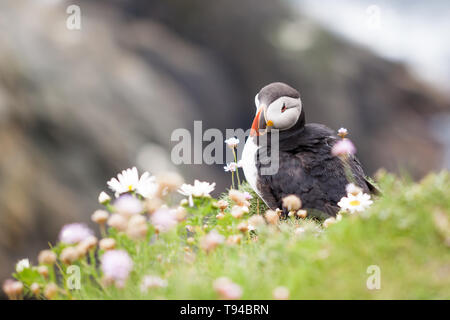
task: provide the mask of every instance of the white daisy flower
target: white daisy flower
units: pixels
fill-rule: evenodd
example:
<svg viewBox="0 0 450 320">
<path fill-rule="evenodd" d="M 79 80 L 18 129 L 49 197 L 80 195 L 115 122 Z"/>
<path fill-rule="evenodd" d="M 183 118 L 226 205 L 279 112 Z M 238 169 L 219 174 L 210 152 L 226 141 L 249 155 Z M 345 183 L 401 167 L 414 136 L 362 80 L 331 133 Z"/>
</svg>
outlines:
<svg viewBox="0 0 450 320">
<path fill-rule="evenodd" d="M 236 148 L 240 141 L 235 137 L 231 137 L 233 138 L 230 138 L 226 140 L 225 141 L 225 142 L 229 148 Z"/>
<path fill-rule="evenodd" d="M 30 268 L 30 264 L 29 259 L 22 259 L 18 261 L 16 265 L 16 271 L 19 273 L 26 269 Z"/>
<path fill-rule="evenodd" d="M 140 194 L 144 197 L 151 197 L 157 188 L 154 176 L 150 176 L 150 173 L 146 172 L 139 178 L 138 171 L 136 167 L 132 167 L 134 168 L 125 170 L 118 174 L 117 178 L 113 178 L 109 181 L 107 183 L 111 190 L 115 192 L 116 198 L 122 194 L 135 191 Z"/>
<path fill-rule="evenodd" d="M 342 208 L 342 209 L 351 213 L 352 214 L 356 212 L 362 212 L 369 207 L 374 202 L 370 200 L 370 195 L 361 192 L 356 195 L 350 194 L 348 194 L 347 197 L 340 198 L 342 199 L 338 202 L 338 206 Z"/>
<path fill-rule="evenodd" d="M 193 197 L 198 197 L 196 198 L 205 197 L 210 197 L 210 194 L 215 188 L 216 183 L 201 182 L 197 180 L 195 180 L 193 185 L 187 184 L 183 184 L 178 191 L 181 194 L 189 197 L 189 203 L 192 208 L 193 204 Z"/>
<path fill-rule="evenodd" d="M 158 189 L 158 184 L 155 177 L 151 176 L 149 172 L 144 172 L 139 181 L 137 188 L 136 187 L 136 192 L 145 198 L 153 198 L 156 193 L 157 193 Z"/>
<path fill-rule="evenodd" d="M 103 205 L 109 203 L 111 199 L 111 198 L 106 192 L 102 191 L 99 196 L 98 198 L 98 202 Z"/>
<path fill-rule="evenodd" d="M 224 168 L 225 172 L 235 172 L 239 166 L 238 165 L 236 162 L 230 162 L 232 163 L 228 163 Z"/>
</svg>

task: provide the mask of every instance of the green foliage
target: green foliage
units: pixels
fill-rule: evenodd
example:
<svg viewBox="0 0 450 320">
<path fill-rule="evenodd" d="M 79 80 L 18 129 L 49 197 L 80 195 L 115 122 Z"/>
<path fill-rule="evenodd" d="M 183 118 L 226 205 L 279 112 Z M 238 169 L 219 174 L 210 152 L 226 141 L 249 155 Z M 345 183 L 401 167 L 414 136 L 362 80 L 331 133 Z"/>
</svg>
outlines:
<svg viewBox="0 0 450 320">
<path fill-rule="evenodd" d="M 448 172 L 430 174 L 419 183 L 403 180 L 393 175 L 385 174 L 377 181 L 384 195 L 377 199 L 369 210 L 360 215 L 344 216 L 342 220 L 324 230 L 317 222 L 307 219 L 282 221 L 276 226 L 266 225 L 244 235 L 240 244 L 229 245 L 225 243 L 208 252 L 202 248 L 201 241 L 208 232 L 215 229 L 226 237 L 240 233 L 236 228 L 242 219 L 237 219 L 228 214 L 221 220 L 216 219 L 215 200 L 210 198 L 195 199 L 194 207 L 187 207 L 188 218 L 171 231 L 157 235 L 151 230 L 147 239 L 137 241 L 129 239 L 125 234 L 109 229 L 108 236 L 116 239 L 118 248 L 127 250 L 134 263 L 134 268 L 124 288 L 102 285 L 100 272 L 92 266 L 92 259 L 80 263 L 82 274 L 80 290 L 71 290 L 69 294 L 60 294 L 58 298 L 95 299 L 218 299 L 211 283 L 219 277 L 226 276 L 243 289 L 243 299 L 271 299 L 274 288 L 284 286 L 288 288 L 292 299 L 450 299 L 450 293 L 450 191 L 450 176 Z M 167 287 L 150 289 L 145 293 L 139 289 L 144 275 L 156 275 L 168 281 Z M 372 265 L 379 266 L 381 273 L 381 289 L 369 290 L 366 285 L 368 276 L 367 268 Z M 40 275 L 29 269 L 15 276 L 28 287 L 32 282 L 43 281 Z M 262 213 L 267 209 L 245 183 L 241 188 L 252 193 L 250 214 Z M 187 231 L 186 225 L 192 226 L 191 231 Z M 58 245 L 54 250 L 61 250 Z"/>
</svg>

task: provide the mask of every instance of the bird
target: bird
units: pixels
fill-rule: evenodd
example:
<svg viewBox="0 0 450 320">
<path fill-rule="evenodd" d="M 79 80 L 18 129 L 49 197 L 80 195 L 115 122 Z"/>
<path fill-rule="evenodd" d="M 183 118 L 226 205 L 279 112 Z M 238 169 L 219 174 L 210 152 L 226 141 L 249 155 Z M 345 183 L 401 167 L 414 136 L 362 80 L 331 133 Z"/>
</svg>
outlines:
<svg viewBox="0 0 450 320">
<path fill-rule="evenodd" d="M 283 198 L 293 194 L 301 199 L 302 209 L 307 210 L 309 217 L 320 219 L 326 219 L 330 217 L 335 217 L 340 210 L 338 203 L 342 197 L 346 196 L 346 187 L 350 182 L 348 176 L 350 172 L 352 182 L 366 193 L 378 193 L 376 187 L 368 181 L 359 160 L 354 155 L 350 154 L 346 157 L 347 168 L 341 157 L 335 156 L 331 152 L 333 147 L 341 138 L 337 136 L 333 130 L 321 124 L 305 123 L 305 113 L 299 91 L 282 82 L 274 82 L 263 87 L 255 97 L 256 113 L 249 136 L 245 144 L 242 154 L 242 168 L 246 179 L 249 184 L 271 210 L 282 209 L 283 216 L 287 217 L 288 211 L 283 206 Z M 263 171 L 272 156 L 277 164 L 275 172 Z M 278 136 L 278 150 L 275 152 L 271 149 L 276 131 Z"/>
</svg>

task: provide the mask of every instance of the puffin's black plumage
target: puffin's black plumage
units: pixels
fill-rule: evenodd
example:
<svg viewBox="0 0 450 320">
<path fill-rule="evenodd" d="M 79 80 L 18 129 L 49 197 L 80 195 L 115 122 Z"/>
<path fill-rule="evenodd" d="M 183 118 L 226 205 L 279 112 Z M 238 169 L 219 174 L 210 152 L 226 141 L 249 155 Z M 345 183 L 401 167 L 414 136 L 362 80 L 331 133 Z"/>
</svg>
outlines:
<svg viewBox="0 0 450 320">
<path fill-rule="evenodd" d="M 286 196 L 294 194 L 300 197 L 303 207 L 308 210 L 308 215 L 320 218 L 325 218 L 329 216 L 335 216 L 339 209 L 337 204 L 346 194 L 346 186 L 349 182 L 346 176 L 344 165 L 341 158 L 332 155 L 331 150 L 333 146 L 339 139 L 330 128 L 320 124 L 305 124 L 304 109 L 297 122 L 292 128 L 279 132 L 279 171 L 272 175 L 262 175 L 261 170 L 263 166 L 261 163 L 268 163 L 266 157 L 270 157 L 271 150 L 270 146 L 271 138 L 270 130 L 264 140 L 259 137 L 250 137 L 258 145 L 264 148 L 265 152 L 261 152 L 256 155 L 257 180 L 256 178 L 257 190 L 271 209 L 282 208 L 282 199 Z M 362 188 L 366 194 L 376 190 L 366 179 L 360 163 L 356 157 L 349 155 L 348 160 L 355 184 Z M 289 86 L 288 90 L 273 89 L 270 93 L 259 94 L 260 101 L 269 104 L 287 91 L 290 96 L 296 96 Z"/>
</svg>

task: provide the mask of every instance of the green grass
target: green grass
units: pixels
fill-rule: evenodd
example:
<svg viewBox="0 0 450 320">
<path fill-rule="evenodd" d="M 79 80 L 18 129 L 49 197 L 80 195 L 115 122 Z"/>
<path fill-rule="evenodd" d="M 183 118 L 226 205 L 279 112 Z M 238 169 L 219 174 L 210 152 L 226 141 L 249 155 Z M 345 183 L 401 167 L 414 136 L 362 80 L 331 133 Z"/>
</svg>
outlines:
<svg viewBox="0 0 450 320">
<path fill-rule="evenodd" d="M 84 261 L 78 262 L 82 269 L 81 290 L 71 290 L 70 295 L 62 294 L 58 298 L 98 299 L 218 299 L 212 284 L 216 278 L 226 276 L 243 288 L 243 299 L 271 299 L 274 287 L 284 286 L 289 289 L 291 299 L 450 299 L 450 173 L 444 172 L 437 174 L 431 174 L 417 184 L 385 173 L 377 182 L 383 193 L 366 213 L 356 216 L 346 216 L 339 222 L 323 230 L 319 223 L 311 220 L 289 220 L 280 222 L 278 226 L 265 226 L 257 230 L 257 242 L 254 235 L 245 237 L 240 245 L 222 245 L 208 254 L 199 245 L 202 237 L 210 230 L 215 228 L 224 235 L 237 234 L 236 226 L 240 221 L 228 215 L 222 220 L 214 219 L 217 211 L 212 204 L 213 200 L 195 200 L 197 208 L 190 208 L 188 220 L 180 224 L 176 230 L 163 234 L 156 239 L 151 232 L 145 241 L 133 241 L 115 231 L 110 233 L 131 256 L 134 262 L 134 269 L 124 289 L 119 289 L 112 286 L 102 287 L 95 269 Z M 140 291 L 141 280 L 144 275 L 156 275 L 168 280 L 167 288 L 151 289 L 146 295 Z M 381 289 L 368 291 L 366 283 L 368 277 L 367 268 L 372 265 L 379 266 L 381 273 Z M 195 226 L 195 242 L 192 246 L 186 243 L 186 223 Z M 184 260 L 187 246 L 196 260 L 190 262 Z M 300 235 L 294 235 L 294 229 L 302 225 L 306 231 Z M 16 274 L 28 286 L 34 281 Z M 255 194 L 250 213 L 254 213 L 257 207 Z M 265 209 L 259 201 L 260 213 Z"/>
</svg>

